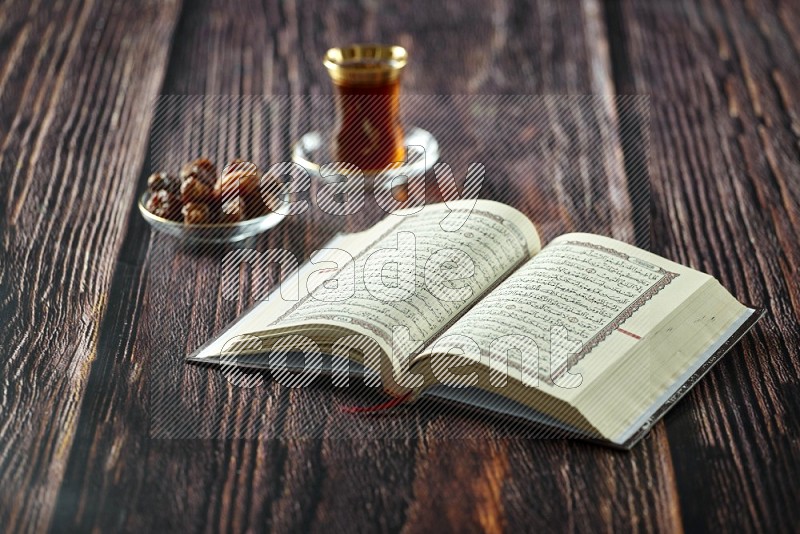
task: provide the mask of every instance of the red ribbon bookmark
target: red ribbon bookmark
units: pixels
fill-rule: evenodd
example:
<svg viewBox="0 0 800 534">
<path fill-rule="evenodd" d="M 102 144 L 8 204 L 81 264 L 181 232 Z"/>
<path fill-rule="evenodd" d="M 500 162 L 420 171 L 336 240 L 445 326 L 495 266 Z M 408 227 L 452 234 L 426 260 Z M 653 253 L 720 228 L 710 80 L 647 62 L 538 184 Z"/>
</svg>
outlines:
<svg viewBox="0 0 800 534">
<path fill-rule="evenodd" d="M 641 336 L 640 336 L 629 331 L 621 328 L 617 328 L 617 331 L 624 334 L 629 336 L 637 340 L 641 340 Z"/>
<path fill-rule="evenodd" d="M 350 414 L 359 413 L 373 413 L 392 409 L 406 402 L 411 398 L 413 391 L 410 391 L 400 397 L 396 397 L 386 402 L 371 406 L 347 406 L 343 405 L 339 407 L 341 412 Z"/>
</svg>

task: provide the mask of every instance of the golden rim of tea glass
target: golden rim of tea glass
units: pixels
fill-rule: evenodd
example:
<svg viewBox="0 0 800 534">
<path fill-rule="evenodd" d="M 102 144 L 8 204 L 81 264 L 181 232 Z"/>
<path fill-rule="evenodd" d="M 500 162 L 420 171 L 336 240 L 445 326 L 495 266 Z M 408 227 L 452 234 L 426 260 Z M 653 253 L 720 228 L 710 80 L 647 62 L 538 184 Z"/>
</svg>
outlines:
<svg viewBox="0 0 800 534">
<path fill-rule="evenodd" d="M 345 47 L 329 49 L 322 60 L 334 83 L 341 84 L 368 85 L 392 82 L 398 79 L 407 62 L 408 54 L 404 47 L 393 45 L 368 44 L 356 44 Z"/>
</svg>

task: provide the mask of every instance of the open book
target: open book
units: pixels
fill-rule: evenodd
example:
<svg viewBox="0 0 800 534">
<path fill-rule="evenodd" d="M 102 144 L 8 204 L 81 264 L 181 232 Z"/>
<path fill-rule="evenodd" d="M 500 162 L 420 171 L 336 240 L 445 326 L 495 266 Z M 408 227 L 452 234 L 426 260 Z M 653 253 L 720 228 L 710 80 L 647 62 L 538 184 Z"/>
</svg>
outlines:
<svg viewBox="0 0 800 534">
<path fill-rule="evenodd" d="M 565 433 L 629 449 L 752 325 L 762 314 L 737 302 L 714 278 L 619 241 L 597 235 L 577 233 L 561 235 L 543 247 L 534 225 L 517 210 L 496 202 L 467 200 L 426 206 L 416 213 L 398 211 L 368 231 L 339 237 L 318 252 L 268 297 L 187 359 L 199 362 L 219 362 L 235 354 L 236 365 L 301 370 L 316 366 L 322 353 L 331 357 L 325 369 L 342 379 L 340 362 L 351 363 L 382 382 L 385 391 L 397 397 L 415 398 L 426 396 L 480 408 L 561 430 Z"/>
</svg>

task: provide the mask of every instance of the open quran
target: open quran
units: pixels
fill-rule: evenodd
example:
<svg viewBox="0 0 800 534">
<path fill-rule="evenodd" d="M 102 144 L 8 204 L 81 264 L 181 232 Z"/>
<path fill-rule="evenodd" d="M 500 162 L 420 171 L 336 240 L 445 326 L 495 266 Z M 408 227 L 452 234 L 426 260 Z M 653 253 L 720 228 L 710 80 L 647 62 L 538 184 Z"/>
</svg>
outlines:
<svg viewBox="0 0 800 534">
<path fill-rule="evenodd" d="M 353 368 L 384 388 L 389 395 L 409 403 L 424 397 L 464 405 L 557 430 L 559 436 L 579 437 L 629 449 L 758 319 L 762 313 L 739 303 L 712 277 L 617 240 L 592 234 L 574 233 L 562 235 L 543 246 L 534 224 L 510 206 L 486 200 L 464 200 L 393 213 L 368 231 L 340 236 L 313 254 L 307 262 L 221 334 L 188 357 L 189 361 L 219 363 L 269 369 L 301 384 L 304 374 L 330 373 L 335 386 L 346 385 Z"/>
</svg>

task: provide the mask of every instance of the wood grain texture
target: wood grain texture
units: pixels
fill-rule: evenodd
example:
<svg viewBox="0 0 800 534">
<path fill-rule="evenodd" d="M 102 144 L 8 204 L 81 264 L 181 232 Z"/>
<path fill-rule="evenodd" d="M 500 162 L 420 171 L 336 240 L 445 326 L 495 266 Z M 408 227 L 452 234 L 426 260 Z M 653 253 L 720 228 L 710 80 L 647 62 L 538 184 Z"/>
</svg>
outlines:
<svg viewBox="0 0 800 534">
<path fill-rule="evenodd" d="M 0 275 L 2 317 L 0 372 L 0 473 L 0 521 L 8 531 L 42 531 L 50 522 L 78 424 L 79 413 L 96 352 L 99 327 L 108 305 L 108 290 L 143 160 L 153 98 L 161 84 L 178 7 L 174 2 L 150 3 L 136 7 L 124 2 L 88 2 L 69 3 L 5 2 L 0 6 L 0 123 L 0 228 L 3 266 Z"/>
<path fill-rule="evenodd" d="M 300 435 L 312 429 L 331 434 L 327 421 L 335 397 L 329 389 L 290 392 L 270 382 L 255 391 L 232 387 L 216 372 L 183 365 L 179 359 L 240 312 L 243 305 L 221 299 L 219 258 L 183 254 L 165 236 L 148 236 L 141 222 L 131 221 L 126 250 L 137 250 L 130 263 L 149 267 L 117 279 L 120 308 L 107 315 L 99 348 L 109 352 L 106 365 L 96 367 L 88 386 L 89 396 L 63 487 L 56 523 L 64 526 L 139 529 L 187 525 L 242 529 L 268 526 L 278 530 L 368 530 L 495 529 L 533 523 L 543 527 L 570 523 L 588 528 L 596 523 L 598 507 L 610 510 L 624 494 L 632 510 L 647 509 L 644 521 L 649 526 L 671 524 L 676 495 L 667 493 L 673 504 L 654 503 L 636 487 L 656 481 L 668 487 L 673 474 L 657 453 L 666 448 L 663 441 L 650 442 L 628 457 L 582 444 L 540 441 L 505 441 L 492 437 L 492 430 L 469 419 L 407 414 L 379 424 L 378 435 L 420 426 L 422 435 L 395 439 L 300 439 L 220 442 L 148 439 L 148 415 L 153 416 L 152 383 L 178 384 L 185 403 L 205 405 L 224 427 L 248 428 L 255 435 Z M 404 5 L 378 14 L 373 8 L 354 13 L 347 3 L 327 5 L 324 21 L 312 7 L 299 12 L 291 3 L 265 12 L 259 4 L 242 3 L 236 11 L 219 4 L 193 4 L 184 11 L 163 93 L 325 93 L 329 82 L 317 59 L 329 44 L 366 38 L 402 42 L 420 59 L 410 66 L 406 83 L 411 93 L 449 92 L 546 93 L 578 93 L 608 90 L 611 81 L 600 6 L 593 2 L 496 6 L 477 2 L 471 5 Z M 621 155 L 615 136 L 613 108 L 602 121 L 574 116 L 571 123 L 555 123 L 544 161 L 570 151 L 570 132 L 593 122 L 603 125 L 597 133 L 619 159 L 591 165 L 603 169 L 593 184 L 596 194 L 606 194 L 608 181 L 623 179 L 615 188 L 625 190 Z M 487 183 L 486 197 L 511 202 L 540 220 L 549 236 L 577 226 L 569 212 L 541 213 L 541 197 L 529 193 L 532 176 L 509 169 L 507 181 Z M 282 226 L 258 243 L 261 250 L 281 245 L 302 258 L 334 230 L 311 217 Z M 587 503 L 575 509 L 587 486 L 570 486 L 563 476 L 569 469 L 590 488 Z M 436 438 L 456 424 L 473 439 L 462 441 Z M 633 518 L 611 513 L 605 518 L 609 528 L 625 528 Z M 120 361 L 141 370 L 135 377 L 117 381 Z M 544 464 L 556 475 L 531 485 L 531 474 Z M 604 230 L 632 233 L 628 223 L 610 218 Z M 442 157 L 465 168 L 468 155 L 451 151 Z M 470 61 L 431 54 L 430 50 L 464 54 Z M 522 27 L 540 28 L 533 42 L 523 36 Z M 563 167 L 563 175 L 587 179 L 577 168 Z M 444 29 L 429 22 L 430 17 L 454 20 Z M 431 61 L 444 61 L 449 67 L 436 73 Z M 647 465 L 647 479 L 637 475 L 639 461 Z M 95 499 L 95 487 L 103 487 L 103 499 Z M 512 161 L 520 170 L 531 162 Z M 532 505 L 547 501 L 546 512 Z M 120 414 L 108 424 L 108 413 Z M 491 9 L 502 10 L 492 20 Z M 289 139 L 302 130 L 289 131 Z M 126 509 L 124 517 L 113 510 Z"/>
<path fill-rule="evenodd" d="M 680 404 L 668 419 L 667 434 L 672 448 L 683 521 L 686 529 L 740 529 L 763 531 L 787 529 L 798 523 L 798 487 L 793 482 L 800 470 L 797 419 L 800 409 L 797 387 L 800 370 L 797 347 L 800 340 L 797 271 L 800 254 L 800 155 L 798 139 L 798 62 L 800 55 L 796 30 L 800 11 L 794 2 L 724 2 L 642 4 L 628 1 L 616 7 L 624 27 L 620 43 L 628 57 L 628 65 L 620 64 L 620 91 L 651 92 L 653 105 L 652 179 L 655 203 L 653 244 L 655 251 L 714 275 L 740 299 L 768 307 L 768 315 L 751 335 Z"/>
<path fill-rule="evenodd" d="M 474 531 L 531 530 L 677 531 L 697 528 L 781 529 L 797 523 L 797 393 L 798 292 L 791 278 L 798 266 L 798 151 L 797 8 L 789 2 L 766 5 L 607 2 L 577 0 L 367 3 L 308 3 L 202 0 L 179 5 L 80 4 L 44 9 L 13 4 L 0 5 L 0 165 L 6 202 L 0 204 L 4 248 L 0 306 L 10 321 L 0 335 L 8 353 L 1 363 L 0 516 L 12 530 L 81 530 Z M 147 132 L 173 138 L 186 155 L 212 148 L 185 137 L 189 114 L 162 128 L 149 110 L 154 94 L 326 94 L 329 84 L 318 58 L 332 44 L 367 40 L 398 42 L 414 57 L 404 82 L 409 94 L 651 93 L 652 153 L 645 127 L 630 138 L 617 133 L 640 123 L 640 110 L 612 101 L 589 114 L 544 114 L 527 140 L 545 140 L 505 160 L 500 179 L 489 179 L 482 196 L 512 203 L 533 218 L 548 237 L 583 225 L 580 198 L 602 205 L 609 189 L 640 195 L 649 159 L 654 201 L 652 228 L 624 203 L 597 215 L 597 231 L 653 245 L 655 251 L 718 276 L 737 297 L 770 307 L 770 317 L 631 453 L 619 453 L 583 443 L 516 439 L 473 417 L 404 412 L 369 424 L 393 439 L 335 438 L 335 392 L 323 386 L 291 391 L 269 380 L 252 389 L 231 386 L 218 371 L 182 364 L 179 359 L 239 314 L 253 297 L 253 287 L 245 284 L 245 299 L 234 303 L 221 297 L 219 256 L 183 249 L 163 235 L 152 234 L 134 209 L 134 191 L 154 162 L 146 157 Z M 262 250 L 281 247 L 303 258 L 342 226 L 313 211 L 248 244 Z M 232 432 L 259 439 L 155 439 L 160 423 L 182 416 L 200 438 Z M 477 141 L 442 152 L 458 173 L 482 146 Z M 296 104 L 278 137 L 288 142 L 303 131 L 306 110 Z M 251 149 L 267 161 L 285 158 L 286 144 L 269 139 Z M 175 395 L 187 410 L 163 412 L 163 395 Z M 535 173 L 561 173 L 554 190 L 542 185 Z M 602 150 L 588 151 L 575 135 L 595 135 Z M 455 430 L 473 439 L 441 439 Z M 466 133 L 477 126 L 458 116 Z M 48 209 L 27 210 L 30 201 Z"/>
</svg>

